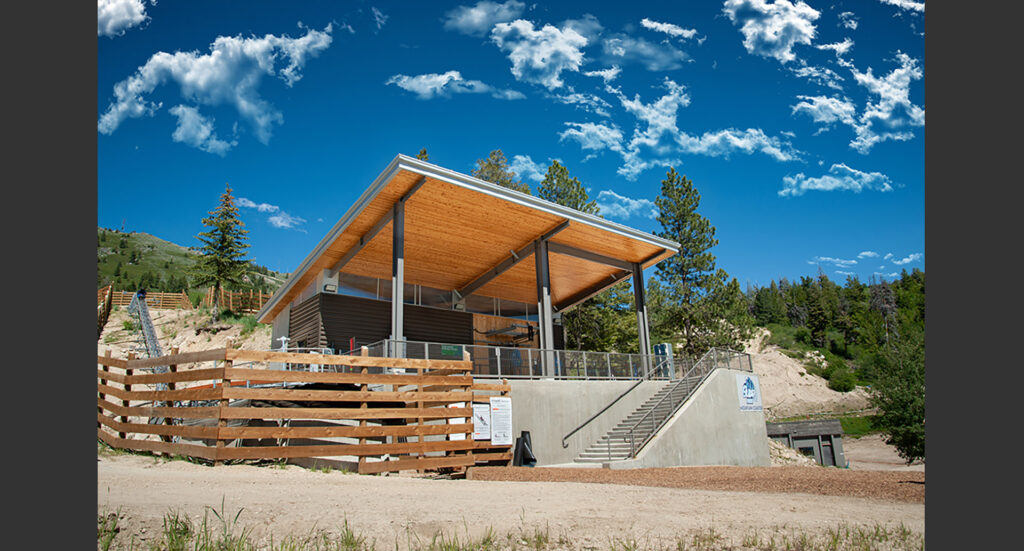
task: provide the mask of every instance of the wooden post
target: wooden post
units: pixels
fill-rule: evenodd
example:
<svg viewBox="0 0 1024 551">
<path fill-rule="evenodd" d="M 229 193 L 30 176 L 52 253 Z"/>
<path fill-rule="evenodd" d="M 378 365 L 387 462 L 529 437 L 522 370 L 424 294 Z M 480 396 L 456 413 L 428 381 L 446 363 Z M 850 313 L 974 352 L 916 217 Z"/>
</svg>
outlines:
<svg viewBox="0 0 1024 551">
<path fill-rule="evenodd" d="M 111 350 L 107 349 L 104 354 L 104 357 L 108 359 L 111 358 Z M 102 371 L 109 372 L 109 368 L 107 364 L 102 364 Z M 98 414 L 105 414 L 103 407 L 98 405 Z M 99 399 L 106 401 L 106 395 L 103 393 L 99 393 Z M 102 385 L 106 385 L 108 381 L 107 379 L 100 379 Z M 102 422 L 101 424 L 98 419 L 98 428 L 102 428 Z"/>
<path fill-rule="evenodd" d="M 129 422 L 129 418 L 126 414 L 120 417 L 121 422 L 126 424 Z M 123 384 L 125 392 L 131 392 L 131 385 L 127 382 Z M 125 373 L 126 377 L 131 377 L 133 373 L 132 369 L 126 367 Z M 122 402 L 122 406 L 126 408 L 130 407 L 130 400 L 124 399 Z M 135 355 L 134 352 L 129 352 L 127 358 L 129 362 L 135 359 Z M 118 434 L 120 438 L 125 439 L 127 438 L 127 433 L 123 432 L 119 432 Z"/>
<path fill-rule="evenodd" d="M 230 380 L 225 372 L 225 376 L 221 380 L 221 397 L 219 401 L 216 449 L 214 466 L 218 466 L 223 464 L 223 460 L 221 459 L 222 451 L 225 447 L 225 443 L 223 439 L 223 431 L 226 427 L 226 419 L 224 415 L 229 406 L 228 399 L 224 398 L 225 393 L 225 389 L 230 387 Z M 233 364 L 232 360 L 225 360 L 224 365 L 225 369 L 230 368 Z M 229 339 L 227 343 L 227 348 L 231 350 L 233 342 Z"/>
<path fill-rule="evenodd" d="M 173 426 L 173 420 L 171 416 L 165 414 L 164 419 L 164 425 Z M 173 363 L 168 366 L 169 373 L 177 373 L 177 364 Z M 179 351 L 179 347 L 172 347 L 170 354 L 173 356 L 177 355 Z M 167 383 L 169 390 L 175 390 L 177 385 L 172 381 Z M 164 435 L 161 439 L 167 442 L 172 442 L 172 437 L 168 435 Z M 173 407 L 173 401 L 167 401 L 167 403 Z M 169 452 L 164 455 L 169 457 L 173 455 Z"/>
<path fill-rule="evenodd" d="M 366 462 L 366 456 L 362 455 L 358 459 L 359 469 L 360 471 Z M 370 356 L 367 346 L 361 346 L 361 356 L 366 357 Z M 368 392 L 368 385 L 364 382 L 360 387 L 360 392 Z M 365 418 L 361 418 L 359 422 L 359 427 L 367 427 L 367 422 Z M 368 373 L 368 368 L 364 365 L 359 372 L 365 375 Z M 360 404 L 360 409 L 367 409 L 367 402 L 363 400 Z M 366 445 L 366 439 L 364 436 L 359 439 L 359 445 Z"/>
</svg>

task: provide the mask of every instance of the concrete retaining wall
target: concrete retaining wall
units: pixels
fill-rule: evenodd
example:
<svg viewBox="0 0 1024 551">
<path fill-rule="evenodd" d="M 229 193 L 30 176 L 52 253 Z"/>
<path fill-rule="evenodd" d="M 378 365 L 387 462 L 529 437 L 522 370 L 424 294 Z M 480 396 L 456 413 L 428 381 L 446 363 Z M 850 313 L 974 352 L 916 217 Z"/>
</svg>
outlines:
<svg viewBox="0 0 1024 551">
<path fill-rule="evenodd" d="M 701 385 L 696 392 L 638 455 L 636 459 L 605 464 L 610 468 L 617 469 L 694 465 L 766 466 L 770 464 L 768 439 L 763 411 L 741 411 L 736 374 L 751 375 L 747 372 L 729 369 L 716 369 Z"/>
<path fill-rule="evenodd" d="M 554 380 L 514 380 L 510 381 L 511 389 L 514 437 L 518 437 L 522 431 L 530 431 L 534 454 L 540 466 L 572 462 L 581 452 L 596 441 L 665 385 L 666 381 L 645 381 L 583 429 L 576 433 L 567 442 L 569 448 L 563 448 L 561 442 L 563 437 L 633 385 L 635 381 L 576 381 Z M 761 428 L 764 433 L 764 423 L 762 419 Z"/>
</svg>

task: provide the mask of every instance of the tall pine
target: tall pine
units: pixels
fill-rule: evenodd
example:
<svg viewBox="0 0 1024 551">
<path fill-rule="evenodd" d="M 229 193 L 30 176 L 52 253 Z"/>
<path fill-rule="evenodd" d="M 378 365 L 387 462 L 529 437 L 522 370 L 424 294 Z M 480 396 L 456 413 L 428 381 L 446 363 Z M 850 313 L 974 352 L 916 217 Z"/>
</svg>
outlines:
<svg viewBox="0 0 1024 551">
<path fill-rule="evenodd" d="M 248 230 L 243 229 L 244 224 L 238 217 L 238 209 L 235 205 L 230 186 L 226 184 L 226 191 L 221 195 L 219 206 L 213 211 L 209 212 L 210 216 L 202 219 L 202 223 L 211 229 L 196 236 L 203 244 L 199 249 L 201 254 L 192 271 L 195 285 L 199 286 L 213 284 L 214 288 L 214 320 L 218 319 L 220 311 L 219 297 L 221 288 L 229 283 L 237 285 L 242 283 L 250 262 L 245 256 L 245 252 L 249 247 L 247 235 Z"/>
<path fill-rule="evenodd" d="M 487 159 L 477 159 L 477 167 L 471 171 L 471 176 L 512 189 L 523 193 L 530 194 L 530 190 L 529 185 L 518 180 L 516 173 L 508 166 L 508 161 L 500 149 L 491 152 Z"/>
<path fill-rule="evenodd" d="M 598 214 L 599 208 L 595 200 L 590 200 L 586 189 L 576 177 L 569 178 L 569 170 L 555 159 L 548 168 L 545 176 L 537 190 L 537 194 L 540 198 L 589 214 Z"/>
</svg>

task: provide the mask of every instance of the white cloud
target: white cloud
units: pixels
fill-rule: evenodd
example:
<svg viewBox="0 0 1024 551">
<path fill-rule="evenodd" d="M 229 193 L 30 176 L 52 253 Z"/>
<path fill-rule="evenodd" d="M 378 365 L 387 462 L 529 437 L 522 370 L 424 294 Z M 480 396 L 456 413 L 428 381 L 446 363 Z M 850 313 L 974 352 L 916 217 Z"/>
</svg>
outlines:
<svg viewBox="0 0 1024 551">
<path fill-rule="evenodd" d="M 389 16 L 385 14 L 375 7 L 371 7 L 372 14 L 373 14 L 377 30 L 380 30 L 386 23 L 389 17 Z"/>
<path fill-rule="evenodd" d="M 883 258 L 884 260 L 888 260 L 892 258 L 893 256 L 893 254 L 891 253 L 887 253 Z"/>
<path fill-rule="evenodd" d="M 413 76 L 397 74 L 389 78 L 385 83 L 389 85 L 393 84 L 408 91 L 416 93 L 420 99 L 430 99 L 436 97 L 449 97 L 453 94 L 466 93 L 487 93 L 498 99 L 524 99 L 526 95 L 514 90 L 508 90 L 496 89 L 489 85 L 477 80 L 467 80 L 462 77 L 459 71 L 452 70 L 442 74 L 434 73 L 429 73 Z"/>
<path fill-rule="evenodd" d="M 623 135 L 621 131 L 614 123 L 610 126 L 602 124 L 566 122 L 565 125 L 571 127 L 559 134 L 560 141 L 573 140 L 579 143 L 582 149 L 597 151 L 608 149 L 619 152 L 623 151 L 622 147 Z"/>
<path fill-rule="evenodd" d="M 562 29 L 572 29 L 587 39 L 589 45 L 596 43 L 598 39 L 605 29 L 600 23 L 596 17 L 588 13 L 577 19 L 568 19 L 562 23 Z"/>
<path fill-rule="evenodd" d="M 854 272 L 845 271 L 841 270 L 835 270 L 835 273 L 842 275 L 853 276 L 858 275 Z"/>
<path fill-rule="evenodd" d="M 839 14 L 840 25 L 851 30 L 856 30 L 860 22 L 852 12 L 843 12 Z"/>
<path fill-rule="evenodd" d="M 657 209 L 655 203 L 647 199 L 634 199 L 620 195 L 610 190 L 602 190 L 597 194 L 596 202 L 602 214 L 612 218 L 617 218 L 625 220 L 636 215 L 643 216 L 653 219 L 657 217 Z"/>
<path fill-rule="evenodd" d="M 922 127 L 925 123 L 925 110 L 909 100 L 909 89 L 912 81 L 923 78 L 923 72 L 917 60 L 898 51 L 895 60 L 901 65 L 884 77 L 875 77 L 870 67 L 864 74 L 851 67 L 855 81 L 879 98 L 876 102 L 867 104 L 855 128 L 856 138 L 850 143 L 851 147 L 861 153 L 868 153 L 875 144 L 888 140 L 906 141 L 914 137 L 911 127 Z"/>
<path fill-rule="evenodd" d="M 808 80 L 817 84 L 842 91 L 843 87 L 839 83 L 845 79 L 832 70 L 826 67 L 820 67 L 808 65 L 801 60 L 799 60 L 802 65 L 799 67 L 791 67 L 790 70 L 797 76 Z"/>
<path fill-rule="evenodd" d="M 892 273 L 888 273 L 874 272 L 874 275 L 892 279 L 900 276 L 899 275 L 899 274 L 894 272 Z"/>
<path fill-rule="evenodd" d="M 281 210 L 279 206 L 266 203 L 257 203 L 245 197 L 238 197 L 236 202 L 239 207 L 255 209 L 259 212 L 273 214 L 266 219 L 273 227 L 284 229 L 294 229 L 305 232 L 305 230 L 298 227 L 306 223 L 305 219 L 290 214 Z"/>
<path fill-rule="evenodd" d="M 114 99 L 99 119 L 98 132 L 111 135 L 125 119 L 153 115 L 162 107 L 162 103 L 147 101 L 146 96 L 165 83 L 172 82 L 179 86 L 181 96 L 198 104 L 211 106 L 232 105 L 241 118 L 249 122 L 257 138 L 265 144 L 270 141 L 272 125 L 283 123 L 283 116 L 259 95 L 259 87 L 264 76 L 277 76 L 289 87 L 302 78 L 301 71 L 307 59 L 316 56 L 330 45 L 332 27 L 329 23 L 324 31 L 310 30 L 303 36 L 293 39 L 286 35 L 243 38 L 239 36 L 218 38 L 210 45 L 210 53 L 201 55 L 198 51 L 155 54 L 132 75 L 114 85 Z M 286 60 L 287 64 L 277 69 L 277 64 Z"/>
<path fill-rule="evenodd" d="M 839 122 L 852 126 L 856 125 L 856 106 L 847 98 L 843 98 L 819 96 L 797 96 L 801 101 L 791 107 L 794 115 L 802 113 L 811 116 L 814 122 L 829 125 L 835 122 Z"/>
<path fill-rule="evenodd" d="M 701 137 L 691 136 L 682 131 L 677 139 L 682 150 L 689 153 L 695 153 L 713 156 L 721 156 L 728 158 L 731 153 L 739 151 L 748 154 L 759 152 L 774 158 L 779 161 L 791 161 L 800 159 L 800 153 L 788 142 L 776 137 L 768 137 L 762 129 L 749 128 L 745 130 L 727 129 L 710 132 L 705 132 Z"/>
<path fill-rule="evenodd" d="M 923 14 L 925 10 L 925 2 L 916 2 L 912 0 L 880 0 L 881 3 L 895 6 L 903 10 L 915 11 Z"/>
<path fill-rule="evenodd" d="M 792 50 L 795 45 L 800 44 L 810 45 L 816 34 L 816 28 L 813 22 L 820 16 L 819 12 L 800 0 L 795 3 L 784 0 L 778 0 L 770 4 L 763 0 L 725 0 L 723 11 L 733 23 L 739 25 L 744 38 L 744 45 L 748 53 L 774 58 L 784 64 L 797 58 Z"/>
<path fill-rule="evenodd" d="M 830 191 L 843 190 L 858 193 L 864 190 L 874 190 L 885 192 L 892 190 L 891 180 L 883 174 L 876 172 L 867 173 L 853 169 L 842 163 L 832 165 L 827 174 L 819 177 L 808 178 L 802 172 L 793 177 L 787 176 L 783 178 L 784 188 L 778 191 L 778 196 L 801 196 L 807 191 Z"/>
<path fill-rule="evenodd" d="M 522 178 L 533 180 L 539 182 L 543 180 L 546 173 L 546 167 L 539 163 L 534 162 L 530 156 L 526 155 L 514 155 L 512 160 L 509 164 L 510 169 Z"/>
<path fill-rule="evenodd" d="M 498 3 L 485 0 L 471 6 L 458 6 L 445 14 L 443 29 L 450 30 L 473 36 L 486 36 L 497 23 L 511 21 L 519 17 L 525 9 L 525 4 L 514 0 L 510 0 L 504 3 Z"/>
<path fill-rule="evenodd" d="M 150 19 L 146 12 L 145 2 L 141 0 L 98 0 L 98 11 L 97 15 L 98 31 L 98 36 L 114 37 L 123 35 L 127 29 L 140 25 Z"/>
<path fill-rule="evenodd" d="M 830 50 L 834 51 L 837 57 L 843 56 L 853 47 L 854 43 L 851 39 L 847 37 L 841 42 L 816 45 L 815 47 L 820 50 Z"/>
<path fill-rule="evenodd" d="M 892 260 L 893 263 L 897 265 L 904 265 L 921 259 L 923 255 L 920 253 L 913 253 L 902 259 L 898 260 Z"/>
<path fill-rule="evenodd" d="M 836 258 L 817 256 L 807 262 L 812 265 L 825 263 L 832 264 L 838 267 L 846 268 L 857 264 L 857 261 L 852 259 L 848 260 Z"/>
<path fill-rule="evenodd" d="M 573 105 L 588 112 L 592 112 L 598 115 L 606 117 L 610 117 L 608 110 L 612 108 L 611 104 L 598 96 L 591 94 L 577 93 L 573 92 L 568 94 L 560 95 L 554 94 L 550 96 L 553 100 L 569 105 Z"/>
<path fill-rule="evenodd" d="M 880 255 L 876 252 L 872 251 L 861 251 L 857 256 L 858 259 L 869 258 L 874 258 L 879 256 Z"/>
<path fill-rule="evenodd" d="M 590 71 L 582 73 L 586 76 L 597 77 L 601 77 L 606 84 L 614 80 L 621 72 L 621 68 L 616 65 L 603 70 Z"/>
<path fill-rule="evenodd" d="M 560 76 L 563 71 L 578 71 L 583 61 L 583 54 L 581 50 L 587 43 L 587 39 L 576 31 L 568 28 L 563 30 L 548 24 L 538 30 L 534 30 L 533 23 L 520 19 L 509 23 L 497 23 L 491 31 L 491 38 L 500 49 L 507 52 L 512 64 L 511 72 L 519 80 L 542 85 L 551 90 L 564 86 Z"/>
<path fill-rule="evenodd" d="M 669 36 L 685 39 L 689 39 L 694 37 L 697 32 L 695 29 L 685 29 L 676 25 L 668 23 L 653 21 L 647 18 L 641 19 L 641 25 L 648 29 L 668 34 Z"/>
<path fill-rule="evenodd" d="M 620 33 L 606 38 L 602 45 L 604 60 L 610 63 L 625 64 L 634 61 L 650 71 L 667 71 L 681 68 L 683 63 L 691 59 L 688 54 L 667 43 L 653 43 L 643 38 L 633 37 Z"/>
<path fill-rule="evenodd" d="M 214 131 L 213 120 L 208 120 L 199 113 L 197 108 L 183 105 L 177 105 L 168 111 L 178 118 L 178 124 L 172 136 L 173 141 L 183 143 L 207 152 L 223 156 L 233 147 L 238 144 L 236 139 L 229 142 L 218 139 Z"/>
</svg>

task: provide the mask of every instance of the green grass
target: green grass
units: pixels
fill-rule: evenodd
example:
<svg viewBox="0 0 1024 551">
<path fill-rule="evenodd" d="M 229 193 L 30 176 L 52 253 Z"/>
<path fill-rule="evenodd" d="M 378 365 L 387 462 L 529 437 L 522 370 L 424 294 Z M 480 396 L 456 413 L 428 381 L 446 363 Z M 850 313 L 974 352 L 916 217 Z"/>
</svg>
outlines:
<svg viewBox="0 0 1024 551">
<path fill-rule="evenodd" d="M 875 426 L 875 416 L 870 415 L 868 416 L 851 416 L 839 418 L 845 435 L 852 437 L 858 437 L 870 434 L 881 432 L 881 429 Z"/>
</svg>

